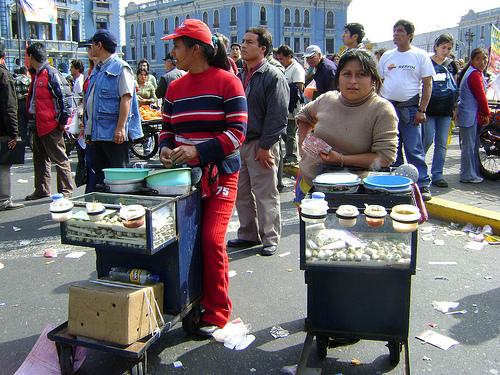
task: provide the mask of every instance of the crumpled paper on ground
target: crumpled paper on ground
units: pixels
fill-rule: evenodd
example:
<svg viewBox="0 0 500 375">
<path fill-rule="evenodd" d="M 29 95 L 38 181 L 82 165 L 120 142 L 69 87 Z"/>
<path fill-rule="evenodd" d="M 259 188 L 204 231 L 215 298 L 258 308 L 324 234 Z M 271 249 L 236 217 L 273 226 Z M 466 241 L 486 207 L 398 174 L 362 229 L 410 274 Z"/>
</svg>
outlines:
<svg viewBox="0 0 500 375">
<path fill-rule="evenodd" d="M 47 337 L 48 332 L 55 328 L 55 325 L 47 324 L 35 344 L 23 363 L 14 375 L 61 375 L 61 373 L 56 346 L 54 342 L 50 341 Z M 76 347 L 73 366 L 75 373 L 81 367 L 86 357 L 86 352 L 84 348 L 80 347 Z"/>
<path fill-rule="evenodd" d="M 456 309 L 459 305 L 459 303 L 458 302 L 438 301 L 433 301 L 432 304 L 433 308 L 443 313 L 447 313 L 448 312 L 452 309 Z"/>
<path fill-rule="evenodd" d="M 289 331 L 285 329 L 278 325 L 277 326 L 273 326 L 270 331 L 270 334 L 275 338 L 283 338 L 288 336 L 289 335 Z"/>
<path fill-rule="evenodd" d="M 246 349 L 255 339 L 255 335 L 248 335 L 250 328 L 248 325 L 244 324 L 240 318 L 238 318 L 228 323 L 221 329 L 216 330 L 212 335 L 216 341 L 223 343 L 226 348 L 237 350 L 241 350 Z"/>
</svg>

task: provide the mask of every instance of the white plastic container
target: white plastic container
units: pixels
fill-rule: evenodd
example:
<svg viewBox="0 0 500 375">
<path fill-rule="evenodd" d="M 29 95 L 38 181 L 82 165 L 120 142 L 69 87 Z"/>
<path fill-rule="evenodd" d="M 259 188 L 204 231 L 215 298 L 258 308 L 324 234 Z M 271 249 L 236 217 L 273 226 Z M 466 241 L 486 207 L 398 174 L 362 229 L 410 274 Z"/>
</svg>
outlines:
<svg viewBox="0 0 500 375">
<path fill-rule="evenodd" d="M 385 220 L 385 216 L 387 215 L 387 211 L 386 210 L 383 206 L 377 205 L 366 205 L 366 207 L 364 211 L 365 217 L 367 223 L 370 227 L 377 228 L 383 225 Z"/>
<path fill-rule="evenodd" d="M 396 232 L 403 232 L 401 233 L 411 232 L 415 231 L 418 227 L 418 221 L 420 220 L 421 216 L 420 210 L 415 206 L 407 204 L 401 204 L 393 207 L 390 215 L 392 219 L 393 227 Z"/>
<path fill-rule="evenodd" d="M 58 222 L 63 222 L 68 220 L 72 218 L 73 203 L 64 197 L 63 194 L 58 193 L 51 196 L 52 202 L 49 207 L 49 210 L 51 214 L 52 220 Z"/>
<path fill-rule="evenodd" d="M 343 205 L 339 206 L 336 212 L 336 216 L 337 216 L 339 220 L 339 224 L 345 227 L 352 227 L 356 225 L 357 219 L 358 214 L 359 216 L 359 211 L 357 207 L 353 205 Z"/>
<path fill-rule="evenodd" d="M 310 223 L 320 223 L 325 221 L 326 219 L 328 207 L 328 203 L 325 199 L 325 194 L 321 192 L 314 192 L 311 198 L 306 198 L 302 200 L 300 205 L 301 211 L 300 215 L 303 221 Z"/>
<path fill-rule="evenodd" d="M 99 221 L 104 217 L 106 209 L 104 205 L 102 203 L 96 202 L 90 202 L 86 204 L 86 206 L 87 214 L 90 220 L 91 221 L 95 222 Z"/>
</svg>

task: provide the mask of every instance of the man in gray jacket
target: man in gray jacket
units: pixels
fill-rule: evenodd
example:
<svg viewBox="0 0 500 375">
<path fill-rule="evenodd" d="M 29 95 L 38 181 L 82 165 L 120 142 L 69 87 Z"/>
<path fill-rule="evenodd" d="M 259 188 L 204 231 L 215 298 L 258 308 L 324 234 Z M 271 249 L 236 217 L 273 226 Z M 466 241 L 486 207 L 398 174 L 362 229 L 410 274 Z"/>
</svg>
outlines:
<svg viewBox="0 0 500 375">
<path fill-rule="evenodd" d="M 265 28 L 250 28 L 245 33 L 242 45 L 242 57 L 246 64 L 244 68 L 239 75 L 246 92 L 248 107 L 248 121 L 246 139 L 240 150 L 242 163 L 239 178 L 236 205 L 240 223 L 237 239 L 228 241 L 228 247 L 248 247 L 263 243 L 261 255 L 272 255 L 276 252 L 281 232 L 280 201 L 277 186 L 277 171 L 279 160 L 279 142 L 287 124 L 289 93 L 289 88 L 283 73 L 276 68 L 270 65 L 266 58 L 270 51 L 272 43 L 272 36 Z"/>
</svg>

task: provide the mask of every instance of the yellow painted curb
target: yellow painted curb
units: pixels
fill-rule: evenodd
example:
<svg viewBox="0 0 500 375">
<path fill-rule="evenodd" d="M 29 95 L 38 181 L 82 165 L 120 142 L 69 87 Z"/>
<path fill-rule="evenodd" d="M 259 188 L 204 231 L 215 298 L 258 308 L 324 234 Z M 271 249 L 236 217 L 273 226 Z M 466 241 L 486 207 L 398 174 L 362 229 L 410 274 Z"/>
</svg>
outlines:
<svg viewBox="0 0 500 375">
<path fill-rule="evenodd" d="M 431 218 L 438 218 L 444 220 L 465 224 L 466 223 L 470 223 L 476 226 L 483 226 L 487 224 L 493 228 L 495 233 L 500 233 L 500 213 L 494 211 L 459 203 L 454 202 L 440 198 L 434 197 L 426 203 L 427 210 Z"/>
</svg>

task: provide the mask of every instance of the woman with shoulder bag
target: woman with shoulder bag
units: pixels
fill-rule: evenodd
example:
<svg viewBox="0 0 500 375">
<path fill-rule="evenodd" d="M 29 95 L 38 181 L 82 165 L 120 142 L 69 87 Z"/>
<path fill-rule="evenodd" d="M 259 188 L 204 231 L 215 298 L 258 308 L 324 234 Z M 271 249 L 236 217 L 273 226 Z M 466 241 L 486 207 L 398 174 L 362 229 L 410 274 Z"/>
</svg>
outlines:
<svg viewBox="0 0 500 375">
<path fill-rule="evenodd" d="M 458 90 L 453 77 L 457 72 L 456 68 L 449 57 L 453 48 L 454 42 L 453 37 L 449 34 L 442 34 L 435 40 L 434 47 L 435 54 L 430 57 L 436 73 L 433 77 L 433 88 L 432 95 L 427 108 L 427 120 L 425 124 L 422 128 L 422 135 L 424 148 L 426 153 L 434 142 L 434 151 L 431 170 L 431 180 L 432 185 L 443 188 L 447 188 L 448 184 L 443 177 L 443 170 L 447 149 L 447 143 L 453 110 L 454 108 Z"/>
</svg>

